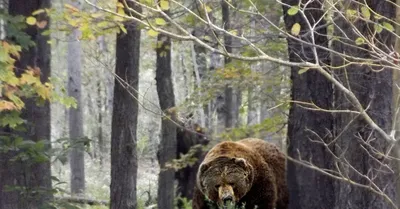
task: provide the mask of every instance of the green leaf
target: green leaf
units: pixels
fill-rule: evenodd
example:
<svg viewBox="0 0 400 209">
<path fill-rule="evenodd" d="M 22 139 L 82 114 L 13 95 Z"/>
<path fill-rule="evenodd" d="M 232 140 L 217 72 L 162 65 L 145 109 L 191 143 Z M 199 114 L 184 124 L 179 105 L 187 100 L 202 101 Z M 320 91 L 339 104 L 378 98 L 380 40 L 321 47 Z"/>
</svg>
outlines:
<svg viewBox="0 0 400 209">
<path fill-rule="evenodd" d="M 157 25 L 161 25 L 162 26 L 166 24 L 166 21 L 162 18 L 157 18 L 156 17 L 155 22 Z"/>
<path fill-rule="evenodd" d="M 301 68 L 298 72 L 298 74 L 302 74 L 308 71 L 310 68 Z"/>
<path fill-rule="evenodd" d="M 365 43 L 365 40 L 363 38 L 359 37 L 355 40 L 356 45 L 361 45 Z"/>
<path fill-rule="evenodd" d="M 301 27 L 299 23 L 296 23 L 292 26 L 291 31 L 292 35 L 296 35 L 295 36 L 299 35 Z"/>
<path fill-rule="evenodd" d="M 287 14 L 290 16 L 292 16 L 297 14 L 299 10 L 299 7 L 297 6 L 292 6 L 292 7 L 288 9 Z"/>
<path fill-rule="evenodd" d="M 374 18 L 377 20 L 379 20 L 383 18 L 383 16 L 378 14 L 374 14 Z"/>
<path fill-rule="evenodd" d="M 120 24 L 119 26 L 122 32 L 123 31 L 126 35 L 127 31 L 123 24 Z"/>
<path fill-rule="evenodd" d="M 51 31 L 49 30 L 45 30 L 41 33 L 43 36 L 47 36 L 51 34 Z"/>
<path fill-rule="evenodd" d="M 36 18 L 32 16 L 26 18 L 26 22 L 28 25 L 32 25 L 36 24 Z"/>
<path fill-rule="evenodd" d="M 147 32 L 149 36 L 154 37 L 156 37 L 158 34 L 158 32 L 152 29 L 149 29 L 151 30 L 147 30 L 149 31 Z"/>
<path fill-rule="evenodd" d="M 25 121 L 20 117 L 20 113 L 17 111 L 12 111 L 10 112 L 5 114 L 0 117 L 0 126 L 4 126 L 3 127 L 8 125 L 9 126 L 12 128 L 14 128 L 18 125 L 22 124 Z"/>
<path fill-rule="evenodd" d="M 392 32 L 394 31 L 394 27 L 389 23 L 387 22 L 383 22 L 382 24 L 385 29 Z"/>
<path fill-rule="evenodd" d="M 348 9 L 347 11 L 346 9 L 346 17 L 349 18 L 355 16 L 357 13 L 357 11 L 352 9 Z"/>
<path fill-rule="evenodd" d="M 162 10 L 168 10 L 169 8 L 169 4 L 168 0 L 161 0 L 160 2 L 160 6 Z"/>
<path fill-rule="evenodd" d="M 109 22 L 107 21 L 103 21 L 99 22 L 95 25 L 100 28 L 104 28 L 108 26 L 109 24 Z"/>
<path fill-rule="evenodd" d="M 6 62 L 9 58 L 8 52 L 3 48 L 0 48 L 0 62 Z"/>
<path fill-rule="evenodd" d="M 206 12 L 208 13 L 212 11 L 211 7 L 207 5 L 205 7 Z"/>
<path fill-rule="evenodd" d="M 383 29 L 383 27 L 379 24 L 374 24 L 374 28 L 377 33 L 381 33 Z"/>
<path fill-rule="evenodd" d="M 361 12 L 364 17 L 369 20 L 371 15 L 369 8 L 366 6 L 362 6 L 361 8 Z"/>
</svg>

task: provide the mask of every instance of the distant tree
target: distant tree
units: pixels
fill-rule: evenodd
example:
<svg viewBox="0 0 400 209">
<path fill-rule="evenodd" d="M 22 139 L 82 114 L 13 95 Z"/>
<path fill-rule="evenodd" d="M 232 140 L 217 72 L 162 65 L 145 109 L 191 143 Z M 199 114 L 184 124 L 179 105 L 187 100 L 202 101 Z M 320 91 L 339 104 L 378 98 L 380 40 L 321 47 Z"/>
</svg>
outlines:
<svg viewBox="0 0 400 209">
<path fill-rule="evenodd" d="M 315 143 L 320 137 L 324 142 L 329 143 L 332 139 L 333 125 L 334 121 L 331 113 L 309 110 L 296 103 L 292 103 L 289 113 L 287 146 L 287 154 L 294 159 L 311 160 L 313 164 L 323 169 L 332 169 L 333 158 L 320 143 Z M 325 50 L 318 49 L 315 55 L 313 45 L 328 47 L 327 31 L 323 17 L 324 11 L 322 10 L 323 2 L 319 1 L 315 1 L 283 0 L 284 19 L 287 31 L 290 31 L 294 24 L 298 23 L 301 27 L 300 35 L 301 39 L 304 43 L 289 37 L 287 39 L 288 44 L 289 60 L 292 62 L 309 62 L 314 63 L 318 60 L 321 65 L 330 65 L 330 54 Z M 288 160 L 287 167 L 287 178 L 289 187 L 290 199 L 289 209 L 300 209 L 333 208 L 335 201 L 335 197 L 333 179 L 319 172 Z M 332 109 L 333 105 L 333 87 L 331 82 L 318 72 L 310 70 L 302 74 L 299 71 L 300 67 L 291 67 L 291 74 L 292 87 L 291 92 L 291 100 L 299 102 L 304 102 L 316 104 L 319 108 Z M 307 2 L 307 8 L 303 8 L 306 18 L 301 14 L 292 15 L 288 14 L 289 5 L 293 6 Z M 311 26 L 319 29 L 313 30 L 308 27 L 308 22 Z"/>
<path fill-rule="evenodd" d="M 25 106 L 21 113 L 21 117 L 25 120 L 25 132 L 22 128 L 18 131 L 7 128 L 3 129 L 1 135 L 0 146 L 4 145 L 7 137 L 16 136 L 13 140 L 17 140 L 21 136 L 27 145 L 33 142 L 42 145 L 43 149 L 30 150 L 29 146 L 22 149 L 13 149 L 7 150 L 1 149 L 0 154 L 0 209 L 37 209 L 45 206 L 52 198 L 52 192 L 50 162 L 48 158 L 44 157 L 50 146 L 50 106 L 48 101 L 42 101 L 38 98 L 23 99 Z M 34 45 L 29 47 L 24 48 L 20 54 L 20 58 L 15 62 L 15 71 L 18 77 L 29 68 L 33 69 L 39 76 L 42 83 L 49 81 L 50 73 L 50 61 L 51 57 L 49 41 L 50 37 L 41 33 L 48 29 L 51 21 L 45 12 L 36 16 L 36 20 L 44 24 L 41 29 L 35 25 L 29 25 L 21 31 L 26 33 Z M 31 1 L 9 1 L 8 6 L 9 15 L 14 16 L 22 15 L 24 17 L 31 16 L 34 11 L 45 8 L 51 8 L 51 0 L 33 0 Z M 7 39 L 14 43 L 23 45 L 27 43 L 25 38 L 22 44 L 21 37 L 15 36 L 15 29 L 14 25 L 9 25 L 7 35 Z"/>
<path fill-rule="evenodd" d="M 85 190 L 85 173 L 84 156 L 85 150 L 83 138 L 84 137 L 83 128 L 83 108 L 81 96 L 82 94 L 81 88 L 82 56 L 82 51 L 81 42 L 79 39 L 81 31 L 74 27 L 69 35 L 67 58 L 68 72 L 68 94 L 76 100 L 77 104 L 77 108 L 69 108 L 69 136 L 72 147 L 70 151 L 69 162 L 71 171 L 70 175 L 71 191 L 72 194 L 84 194 Z M 77 8 L 81 8 L 79 1 L 70 1 L 69 3 Z"/>
<path fill-rule="evenodd" d="M 127 21 L 124 25 L 128 33 L 121 32 L 117 34 L 116 49 L 116 55 L 115 82 L 113 102 L 112 128 L 111 139 L 111 166 L 110 209 L 137 209 L 137 198 L 136 193 L 138 161 L 137 152 L 137 129 L 138 103 L 137 99 L 138 93 L 139 71 L 140 39 L 140 29 L 138 24 L 132 21 Z M 136 5 L 133 1 L 129 1 L 119 0 L 120 3 L 124 4 L 126 3 L 137 12 L 141 12 L 141 8 Z M 125 9 L 126 14 L 130 14 L 129 10 Z"/>
<path fill-rule="evenodd" d="M 176 125 L 174 121 L 176 120 L 176 112 L 171 108 L 175 107 L 175 97 L 173 89 L 171 62 L 171 41 L 169 37 L 161 34 L 157 35 L 157 47 L 156 52 L 157 56 L 156 65 L 156 84 L 160 107 L 166 117 L 162 117 L 161 126 L 161 140 L 157 155 L 161 171 L 160 169 L 158 184 L 157 202 L 158 206 L 167 209 L 174 209 L 175 190 L 174 187 L 175 173 L 174 169 L 166 167 L 167 163 L 171 163 L 176 157 L 177 144 Z"/>
<path fill-rule="evenodd" d="M 222 97 L 223 99 L 223 104 L 218 111 L 218 119 L 222 125 L 223 123 L 225 128 L 230 128 L 234 127 L 234 111 L 233 113 L 234 107 L 234 94 L 232 86 L 227 85 L 224 90 L 224 93 Z M 223 28 L 228 31 L 231 29 L 230 14 L 229 4 L 223 0 L 221 2 Z M 226 51 L 230 53 L 232 52 L 232 37 L 228 35 L 224 35 L 224 46 Z M 228 68 L 230 61 L 231 63 L 231 58 L 229 57 L 224 57 L 224 67 Z"/>
</svg>

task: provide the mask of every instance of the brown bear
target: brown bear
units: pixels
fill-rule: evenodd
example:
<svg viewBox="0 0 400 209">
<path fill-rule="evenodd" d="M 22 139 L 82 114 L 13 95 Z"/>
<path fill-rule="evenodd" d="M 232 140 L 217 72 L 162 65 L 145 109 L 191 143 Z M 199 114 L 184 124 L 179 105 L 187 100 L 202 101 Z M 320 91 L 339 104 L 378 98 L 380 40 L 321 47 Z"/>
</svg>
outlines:
<svg viewBox="0 0 400 209">
<path fill-rule="evenodd" d="M 285 166 L 286 162 L 284 154 L 274 145 L 259 139 L 249 138 L 236 141 L 227 141 L 219 143 L 210 150 L 205 157 L 197 173 L 197 178 L 192 205 L 193 209 L 227 208 L 229 204 L 237 207 L 244 207 L 246 209 L 252 209 L 256 208 L 261 209 L 286 209 L 289 201 L 286 180 L 286 173 Z"/>
</svg>

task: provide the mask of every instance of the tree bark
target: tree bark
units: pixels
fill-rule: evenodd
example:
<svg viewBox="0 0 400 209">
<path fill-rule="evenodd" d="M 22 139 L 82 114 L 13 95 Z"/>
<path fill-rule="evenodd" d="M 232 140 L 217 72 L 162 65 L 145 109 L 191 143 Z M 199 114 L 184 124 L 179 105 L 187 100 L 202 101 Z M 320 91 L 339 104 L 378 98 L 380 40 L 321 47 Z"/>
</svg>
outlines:
<svg viewBox="0 0 400 209">
<path fill-rule="evenodd" d="M 207 58 L 206 60 L 207 51 L 205 48 L 195 43 L 193 43 L 195 56 L 194 55 L 195 61 L 194 59 L 195 65 L 193 66 L 197 66 L 197 69 L 194 69 L 194 74 L 196 74 L 196 70 L 198 72 L 198 76 L 195 75 L 195 79 L 197 84 L 197 87 L 201 88 L 201 84 L 204 80 L 205 79 L 209 78 L 205 76 L 207 73 Z M 211 119 L 209 107 L 210 106 L 210 102 L 208 101 L 206 102 L 201 104 L 202 109 L 201 122 L 201 126 L 209 128 L 210 124 L 210 119 Z M 193 35 L 201 39 L 205 34 L 203 29 L 202 31 L 200 28 L 196 28 L 193 33 Z M 200 91 L 200 98 L 204 98 L 204 96 Z"/>
<path fill-rule="evenodd" d="M 393 104 L 392 106 L 393 120 L 395 132 L 395 138 L 397 142 L 395 145 L 394 150 L 394 157 L 398 159 L 400 159 L 400 146 L 399 142 L 400 137 L 398 131 L 399 133 L 400 127 L 400 122 L 399 124 L 400 115 L 397 111 L 400 107 L 400 90 L 398 86 L 400 86 L 400 73 L 398 70 L 394 70 L 393 73 Z M 395 21 L 400 23 L 400 8 L 396 6 L 396 17 Z M 397 38 L 395 44 L 395 52 L 399 53 L 400 51 L 400 42 Z M 397 162 L 394 167 L 395 167 L 395 172 L 400 173 L 400 162 Z M 400 25 L 395 25 L 396 34 L 400 34 Z M 400 206 L 400 193 L 398 192 L 397 193 L 397 200 L 396 204 Z M 396 191 L 400 191 L 400 181 L 396 181 Z M 400 0 L 396 0 L 396 5 L 400 5 Z"/>
<path fill-rule="evenodd" d="M 36 209 L 40 207 L 47 206 L 47 204 L 53 197 L 51 191 L 52 187 L 51 182 L 50 158 L 43 162 L 38 162 L 33 159 L 34 157 L 24 160 L 11 161 L 11 159 L 20 153 L 16 151 L 9 151 L 0 153 L 0 209 Z M 25 31 L 36 45 L 23 50 L 20 54 L 20 58 L 15 64 L 17 75 L 29 66 L 40 68 L 40 78 L 43 83 L 49 81 L 50 73 L 51 48 L 47 42 L 50 40 L 50 36 L 45 36 L 40 33 L 48 29 L 50 24 L 50 19 L 46 14 L 42 14 L 37 17 L 38 21 L 47 20 L 46 28 L 40 29 L 35 26 L 28 26 Z M 31 140 L 35 142 L 42 140 L 46 142 L 44 151 L 50 150 L 50 105 L 47 100 L 39 106 L 34 99 L 24 99 L 25 107 L 22 112 L 21 117 L 26 120 L 25 130 L 20 136 L 27 140 Z M 50 8 L 51 4 L 50 0 L 34 0 L 30 1 L 10 1 L 8 5 L 9 14 L 13 16 L 19 15 L 30 16 L 32 12 L 41 8 Z M 6 187 L 17 188 L 16 190 L 7 191 Z M 6 37 L 14 42 L 16 37 Z M 6 130 L 6 132 L 12 132 L 12 130 Z"/>
<path fill-rule="evenodd" d="M 353 181 L 368 186 L 373 182 L 377 186 L 396 204 L 396 185 L 397 175 L 381 164 L 391 167 L 393 162 L 381 156 L 376 155 L 373 149 L 386 154 L 393 145 L 386 141 L 377 133 L 362 119 L 353 114 L 337 114 L 335 127 L 338 137 L 336 155 L 341 157 L 339 166 L 341 173 Z M 341 68 L 334 71 L 344 86 L 351 90 L 377 125 L 388 133 L 392 126 L 392 70 L 380 67 L 375 67 L 355 62 L 351 64 L 346 62 L 355 60 L 350 59 L 344 60 L 341 56 L 334 55 L 332 61 L 332 65 Z M 394 37 L 385 30 L 378 34 L 373 34 L 374 26 L 361 20 L 350 23 L 338 14 L 335 23 L 335 36 L 342 40 L 334 40 L 332 44 L 333 50 L 355 57 L 375 59 L 372 50 L 366 45 L 355 45 L 354 41 L 360 36 L 354 33 L 355 28 L 368 38 L 374 39 L 375 46 L 386 52 L 394 47 Z M 368 209 L 377 208 L 394 208 L 379 195 L 375 194 L 368 190 L 350 185 L 346 182 L 338 182 L 336 189 L 338 195 L 336 208 L 343 208 L 347 207 Z M 349 9 L 359 10 L 365 2 L 374 12 L 392 20 L 395 18 L 395 2 L 374 0 L 369 1 L 347 1 L 343 2 L 349 7 L 340 8 L 344 13 Z M 335 93 L 335 103 L 339 109 L 347 109 L 354 110 L 354 105 L 350 103 L 348 99 L 338 88 Z M 380 21 L 371 16 L 372 21 L 378 22 Z M 346 164 L 345 159 L 351 167 Z M 382 61 L 378 60 L 375 64 Z"/>
<path fill-rule="evenodd" d="M 233 88 L 228 85 L 225 87 L 223 99 L 224 103 L 222 110 L 218 111 L 218 120 L 223 121 L 225 126 L 225 128 L 232 128 L 234 125 L 234 116 L 233 112 L 234 108 L 234 95 Z M 228 31 L 231 29 L 230 22 L 230 15 L 229 6 L 227 2 L 221 0 L 222 16 L 223 28 Z M 231 53 L 232 51 L 232 37 L 228 35 L 224 35 L 224 46 L 227 52 Z M 229 57 L 224 57 L 224 63 L 225 67 L 231 62 L 231 58 Z"/>
<path fill-rule="evenodd" d="M 77 103 L 77 108 L 69 108 L 69 136 L 71 145 L 71 149 L 69 155 L 70 159 L 69 160 L 71 172 L 70 175 L 71 195 L 83 195 L 85 191 L 85 169 L 84 158 L 85 150 L 83 140 L 84 133 L 83 132 L 83 108 L 81 96 L 82 92 L 81 90 L 82 52 L 81 44 L 79 38 L 81 32 L 75 28 L 69 36 L 67 60 L 68 64 L 68 95 L 74 98 Z M 80 2 L 70 2 L 70 4 L 75 6 L 76 8 L 80 8 Z"/>
<path fill-rule="evenodd" d="M 333 159 L 323 145 L 310 141 L 313 140 L 320 141 L 320 138 L 328 143 L 332 139 L 333 121 L 334 123 L 332 114 L 324 112 L 307 110 L 292 102 L 289 113 L 288 130 L 288 141 L 287 154 L 294 159 L 301 159 L 305 161 L 310 161 L 316 166 L 323 169 L 332 169 Z M 333 208 L 335 199 L 333 179 L 314 170 L 288 160 L 287 169 L 287 177 L 290 195 L 289 208 L 294 209 L 306 209 Z M 291 74 L 292 86 L 291 93 L 291 97 L 293 101 L 311 102 L 322 108 L 328 109 L 332 109 L 333 101 L 333 95 L 332 84 L 320 74 L 312 69 L 300 75 L 298 67 L 291 67 Z M 327 33 L 326 27 L 320 27 L 314 33 L 315 40 L 311 40 L 310 31 L 306 23 L 308 21 L 311 25 L 315 25 L 315 21 L 321 20 L 317 25 L 322 26 L 325 24 L 325 20 L 321 18 L 323 14 L 321 1 L 314 1 L 310 2 L 306 0 L 302 3 L 309 2 L 308 7 L 304 9 L 307 19 L 304 19 L 302 15 L 298 14 L 291 16 L 287 14 L 289 7 L 283 4 L 284 19 L 287 31 L 291 30 L 293 24 L 298 23 L 301 25 L 300 37 L 304 41 L 308 43 L 315 41 L 315 45 L 328 46 Z M 299 42 L 291 38 L 287 38 L 288 43 L 289 59 L 292 62 L 301 62 L 306 61 L 316 63 L 316 58 L 313 53 L 313 48 L 308 45 Z M 320 64 L 330 64 L 329 52 L 318 49 L 317 54 Z M 299 0 L 286 0 L 282 3 L 289 5 L 299 5 Z M 309 35 L 304 35 L 307 31 Z M 312 130 L 315 134 L 311 133 Z"/>
<path fill-rule="evenodd" d="M 98 113 L 97 122 L 97 130 L 98 150 L 98 155 L 100 162 L 100 166 L 102 167 L 104 163 L 104 157 L 106 152 L 103 133 L 103 101 L 104 99 L 101 92 L 101 81 L 98 81 L 97 88 L 98 92 L 97 90 L 98 95 L 97 102 Z"/>
<path fill-rule="evenodd" d="M 115 72 L 116 74 L 114 92 L 113 105 L 111 143 L 111 183 L 110 192 L 111 198 L 110 209 L 137 209 L 137 198 L 136 194 L 138 161 L 137 152 L 137 134 L 138 101 L 135 99 L 138 95 L 139 67 L 140 45 L 140 32 L 139 25 L 134 22 L 125 22 L 127 33 L 121 32 L 117 34 L 116 49 L 116 65 Z M 136 6 L 133 1 L 126 1 L 129 7 L 141 13 L 141 8 Z M 118 0 L 123 4 L 125 4 L 125 0 Z M 127 9 L 125 12 L 128 14 L 130 13 Z"/>
<path fill-rule="evenodd" d="M 162 118 L 161 127 L 161 140 L 157 154 L 160 167 L 157 201 L 159 208 L 170 209 L 174 208 L 175 191 L 174 186 L 175 172 L 173 168 L 167 168 L 166 164 L 171 162 L 176 156 L 177 145 L 176 132 L 176 126 L 174 122 L 176 114 L 172 109 L 175 105 L 175 98 L 173 88 L 171 62 L 171 41 L 169 37 L 159 34 L 157 38 L 158 43 L 162 43 L 156 49 L 157 58 L 156 63 L 156 83 L 160 106 L 161 110 L 165 113 L 168 118 L 164 117 Z"/>
</svg>

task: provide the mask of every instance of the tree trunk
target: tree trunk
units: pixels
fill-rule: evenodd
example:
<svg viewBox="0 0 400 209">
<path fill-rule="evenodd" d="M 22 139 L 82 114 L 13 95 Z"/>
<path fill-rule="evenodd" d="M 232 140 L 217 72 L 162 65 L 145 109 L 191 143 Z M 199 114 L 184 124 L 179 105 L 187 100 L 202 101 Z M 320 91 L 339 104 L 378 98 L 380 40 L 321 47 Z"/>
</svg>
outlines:
<svg viewBox="0 0 400 209">
<path fill-rule="evenodd" d="M 71 170 L 70 175 L 71 191 L 72 195 L 83 195 L 85 191 L 85 173 L 84 156 L 85 150 L 83 140 L 84 133 L 83 132 L 83 107 L 81 99 L 81 90 L 82 52 L 81 44 L 79 40 L 80 33 L 79 29 L 73 29 L 73 30 L 69 37 L 67 58 L 68 66 L 68 95 L 74 98 L 77 103 L 77 108 L 69 108 L 69 136 L 71 145 L 70 156 L 70 168 Z M 80 2 L 69 2 L 76 7 L 80 9 Z"/>
<path fill-rule="evenodd" d="M 175 113 L 172 109 L 175 105 L 175 98 L 173 90 L 171 62 L 171 41 L 169 37 L 159 34 L 157 38 L 158 43 L 162 43 L 156 49 L 157 56 L 156 71 L 156 81 L 157 91 L 159 98 L 160 109 L 163 111 L 168 118 L 164 117 L 162 118 L 161 129 L 161 140 L 157 154 L 160 168 L 158 187 L 157 203 L 159 208 L 168 209 L 174 209 L 174 204 L 175 192 L 174 185 L 175 173 L 174 169 L 165 167 L 167 163 L 171 163 L 176 156 L 177 145 L 176 134 L 176 126 L 172 120 L 175 120 Z"/>
<path fill-rule="evenodd" d="M 9 161 L 19 153 L 12 151 L 0 153 L 0 209 L 35 209 L 45 206 L 52 198 L 52 193 L 50 159 L 40 162 L 35 161 L 33 156 L 26 160 Z M 51 69 L 50 70 L 51 50 L 50 45 L 47 43 L 51 37 L 42 35 L 43 31 L 48 29 L 51 21 L 47 15 L 42 14 L 37 17 L 38 21 L 47 20 L 46 28 L 40 29 L 35 26 L 28 26 L 25 31 L 37 46 L 24 49 L 20 54 L 20 58 L 15 64 L 16 69 L 26 69 L 28 66 L 40 68 L 40 78 L 43 83 L 49 80 Z M 26 120 L 26 131 L 20 135 L 26 140 L 31 140 L 35 142 L 42 140 L 46 142 L 44 151 L 50 150 L 50 105 L 48 100 L 39 106 L 34 99 L 24 99 L 25 107 L 22 112 L 21 117 Z M 19 15 L 30 16 L 32 12 L 41 8 L 50 8 L 51 4 L 50 0 L 33 0 L 31 1 L 9 1 L 9 14 L 13 16 Z M 17 190 L 7 190 L 7 187 L 13 188 Z M 7 37 L 15 42 L 14 37 Z"/>
<path fill-rule="evenodd" d="M 201 88 L 201 84 L 204 80 L 204 78 L 209 78 L 204 76 L 207 74 L 207 58 L 206 60 L 207 51 L 205 48 L 195 43 L 193 43 L 194 47 L 193 46 L 195 55 L 194 54 L 195 61 L 194 59 L 195 65 L 193 66 L 197 66 L 197 69 L 194 69 L 195 75 L 197 86 L 199 88 Z M 210 120 L 209 101 L 205 102 L 201 99 L 205 98 L 203 94 L 199 92 L 201 100 L 204 103 L 201 103 L 202 112 L 201 119 L 201 124 L 204 128 L 205 127 L 209 128 Z M 200 29 L 198 28 L 194 30 L 193 35 L 201 39 L 201 37 L 205 35 L 205 33 Z M 198 75 L 197 77 L 196 75 L 197 73 Z M 197 71 L 198 73 L 195 72 Z"/>
<path fill-rule="evenodd" d="M 251 86 L 247 88 L 247 105 L 248 109 L 247 114 L 247 125 L 251 126 L 259 123 L 259 119 L 257 109 L 257 104 L 259 104 L 260 103 L 256 100 L 254 98 L 257 93 L 257 91 L 256 87 L 252 86 Z M 256 23 L 255 19 L 252 19 L 251 22 L 251 30 L 250 28 L 251 37 L 253 38 L 255 37 Z M 256 72 L 258 62 L 254 63 L 252 63 L 251 62 L 250 67 L 253 72 Z"/>
<path fill-rule="evenodd" d="M 137 135 L 138 100 L 134 99 L 138 96 L 139 67 L 140 45 L 140 32 L 139 25 L 134 22 L 125 22 L 127 33 L 121 32 L 117 34 L 116 49 L 116 66 L 115 71 L 116 75 L 115 82 L 113 102 L 112 127 L 111 140 L 111 183 L 110 192 L 111 198 L 110 209 L 137 209 L 137 198 L 136 193 L 138 161 L 137 156 Z M 141 8 L 136 6 L 135 2 L 127 1 L 126 3 L 133 9 L 141 13 Z M 123 4 L 125 4 L 124 0 L 118 0 Z M 128 10 L 124 11 L 128 14 Z"/>
<path fill-rule="evenodd" d="M 234 110 L 234 95 L 233 88 L 228 85 L 225 87 L 223 99 L 224 102 L 223 109 L 218 112 L 218 120 L 224 121 L 225 128 L 232 128 L 234 125 L 233 108 Z M 221 0 L 222 16 L 223 27 L 227 32 L 231 29 L 230 25 L 230 21 L 229 6 L 227 2 Z M 224 46 L 227 52 L 231 53 L 232 51 L 232 37 L 228 35 L 224 35 Z M 229 57 L 224 57 L 224 63 L 225 67 L 231 62 L 231 58 Z"/>
<path fill-rule="evenodd" d="M 242 103 L 242 91 L 238 88 L 237 87 L 234 91 L 234 104 L 232 112 L 234 113 L 232 113 L 234 120 L 234 124 L 233 122 L 234 127 L 240 127 L 238 126 L 242 125 L 242 120 L 240 112 L 240 108 Z"/>
<path fill-rule="evenodd" d="M 333 159 L 323 145 L 310 141 L 313 140 L 320 141 L 320 138 L 328 143 L 332 138 L 331 133 L 333 129 L 333 118 L 332 114 L 323 112 L 306 110 L 298 105 L 292 103 L 289 114 L 288 129 L 288 146 L 287 151 L 289 156 L 298 160 L 311 161 L 314 165 L 324 169 L 332 169 Z M 333 208 L 335 199 L 333 179 L 314 170 L 306 167 L 288 160 L 287 171 L 287 179 L 289 187 L 290 199 L 289 209 L 318 209 L 322 208 L 326 209 Z M 291 97 L 293 101 L 311 102 L 322 108 L 331 109 L 333 102 L 333 95 L 332 84 L 319 73 L 312 69 L 300 75 L 298 67 L 292 67 L 291 72 L 292 86 Z M 311 25 L 315 25 L 315 21 L 319 21 L 318 25 L 322 26 L 326 23 L 324 19 L 320 19 L 323 14 L 321 1 L 309 1 L 306 0 L 302 3 L 308 2 L 308 6 L 305 12 L 307 20 L 299 13 L 295 15 L 291 16 L 287 14 L 289 6 L 283 5 L 284 19 L 287 31 L 291 30 L 293 24 L 298 23 L 301 25 L 300 35 L 302 40 L 309 43 L 313 43 L 310 34 L 303 35 L 310 31 L 305 21 L 309 21 Z M 306 61 L 315 63 L 316 59 L 313 53 L 313 48 L 308 45 L 299 42 L 291 38 L 287 38 L 288 43 L 289 59 L 292 62 L 301 62 Z M 326 27 L 318 27 L 317 25 L 318 30 L 314 31 L 315 45 L 328 46 L 327 33 Z M 329 52 L 318 49 L 317 54 L 321 64 L 330 64 Z M 283 3 L 289 5 L 299 5 L 299 0 L 284 0 Z M 311 129 L 315 134 L 311 133 Z"/>
<path fill-rule="evenodd" d="M 400 159 L 400 143 L 399 145 L 400 139 L 399 133 L 400 127 L 400 122 L 399 124 L 400 117 L 400 113 L 398 111 L 400 107 L 400 88 L 399 90 L 400 82 L 400 73 L 398 70 L 394 70 L 393 73 L 393 104 L 392 106 L 393 120 L 395 132 L 395 138 L 397 142 L 395 145 L 394 150 L 394 157 L 398 159 Z M 396 7 L 396 17 L 395 21 L 400 23 L 400 7 Z M 400 53 L 400 42 L 397 38 L 396 40 L 395 47 L 395 52 Z M 400 173 L 400 162 L 397 162 L 394 167 L 395 167 L 395 171 L 396 173 Z M 397 192 L 397 200 L 396 204 L 400 206 L 400 192 Z M 400 25 L 395 25 L 396 34 L 400 34 Z M 400 181 L 396 181 L 396 191 L 400 191 Z M 396 0 L 396 5 L 400 5 L 400 0 Z"/>
<path fill-rule="evenodd" d="M 98 97 L 97 100 L 98 113 L 97 124 L 97 130 L 98 150 L 98 156 L 100 161 L 100 165 L 103 166 L 103 162 L 104 158 L 106 152 L 105 147 L 103 132 L 103 102 L 102 102 L 104 98 L 102 97 L 101 88 L 101 81 L 98 81 L 97 88 Z"/>
<path fill-rule="evenodd" d="M 336 128 L 338 138 L 336 151 L 336 155 L 340 157 L 339 167 L 342 174 L 353 181 L 368 186 L 373 182 L 378 187 L 394 202 L 396 202 L 396 185 L 397 175 L 380 163 L 390 166 L 394 163 L 384 157 L 376 155 L 374 150 L 383 153 L 387 153 L 392 145 L 386 141 L 359 117 L 354 114 L 338 114 L 336 118 Z M 389 134 L 392 126 L 392 70 L 380 67 L 376 67 L 358 63 L 354 60 L 348 58 L 346 62 L 341 56 L 334 55 L 332 61 L 334 67 L 347 66 L 335 70 L 336 75 L 345 86 L 352 91 L 375 123 Z M 354 33 L 356 27 L 362 34 L 371 39 L 375 46 L 386 52 L 394 47 L 394 37 L 385 30 L 378 34 L 373 34 L 374 25 L 361 20 L 350 23 L 337 14 L 335 33 L 336 37 L 343 37 L 340 41 L 333 41 L 332 46 L 335 51 L 356 57 L 374 59 L 376 55 L 367 45 L 355 45 L 354 41 L 360 36 Z M 366 189 L 353 186 L 344 181 L 337 184 L 337 208 L 346 208 L 350 207 L 366 209 L 379 208 L 394 208 L 379 195 L 373 193 Z M 373 11 L 392 20 L 395 16 L 395 3 L 388 1 L 372 0 L 366 2 Z M 338 108 L 354 110 L 354 106 L 341 90 L 337 89 L 335 93 L 335 103 Z M 338 8 L 345 12 L 349 9 L 359 10 L 365 1 L 345 1 L 347 8 Z M 352 60 L 353 64 L 345 63 Z M 371 21 L 378 21 L 371 17 Z"/>
<path fill-rule="evenodd" d="M 247 118 L 247 125 L 251 126 L 252 125 L 258 124 L 259 122 L 257 110 L 257 106 L 258 102 L 254 99 L 255 93 L 257 93 L 253 87 L 249 87 L 248 89 L 247 87 L 247 101 L 248 105 Z"/>
</svg>

